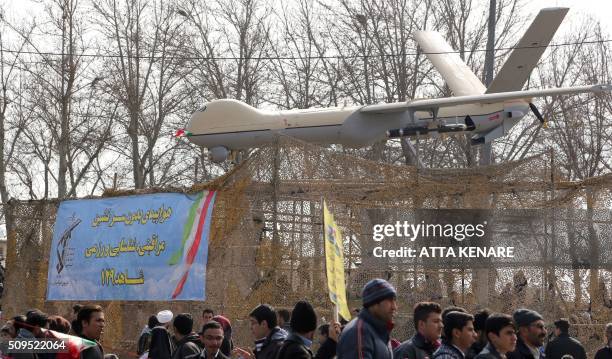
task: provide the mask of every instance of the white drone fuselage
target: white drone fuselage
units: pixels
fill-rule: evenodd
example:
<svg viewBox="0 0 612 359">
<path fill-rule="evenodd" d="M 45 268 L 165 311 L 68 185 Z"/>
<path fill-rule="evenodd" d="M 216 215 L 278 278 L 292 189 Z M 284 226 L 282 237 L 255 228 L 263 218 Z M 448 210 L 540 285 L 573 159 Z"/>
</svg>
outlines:
<svg viewBox="0 0 612 359">
<path fill-rule="evenodd" d="M 414 34 L 415 40 L 440 74 L 454 95 L 450 97 L 426 99 L 416 99 L 405 102 L 376 104 L 360 106 L 278 111 L 259 110 L 239 101 L 228 99 L 212 100 L 193 114 L 187 128 L 191 142 L 208 148 L 213 161 L 218 162 L 227 159 L 230 151 L 263 146 L 274 141 L 277 134 L 285 134 L 305 141 L 322 144 L 340 144 L 352 147 L 364 147 L 382 139 L 422 135 L 433 136 L 450 133 L 471 132 L 472 144 L 487 143 L 504 135 L 531 110 L 543 124 L 544 118 L 530 100 L 535 97 L 564 95 L 580 93 L 594 93 L 612 90 L 610 85 L 596 85 L 536 90 L 521 90 L 547 47 L 567 12 L 568 8 L 547 8 L 540 11 L 489 86 L 485 86 L 439 33 L 432 31 L 419 31 Z"/>
<path fill-rule="evenodd" d="M 235 100 L 225 99 L 210 102 L 193 114 L 187 130 L 193 134 L 189 137 L 193 143 L 209 148 L 221 146 L 231 150 L 262 146 L 273 141 L 278 133 L 314 143 L 334 143 L 352 147 L 363 147 L 386 138 L 422 135 L 435 136 L 439 134 L 463 132 L 467 131 L 476 134 L 484 134 L 496 128 L 510 128 L 529 111 L 528 102 L 517 100 L 504 103 L 480 104 L 469 104 L 440 108 L 435 116 L 431 111 L 408 111 L 385 113 L 362 112 L 364 106 L 278 111 L 262 111 Z"/>
</svg>

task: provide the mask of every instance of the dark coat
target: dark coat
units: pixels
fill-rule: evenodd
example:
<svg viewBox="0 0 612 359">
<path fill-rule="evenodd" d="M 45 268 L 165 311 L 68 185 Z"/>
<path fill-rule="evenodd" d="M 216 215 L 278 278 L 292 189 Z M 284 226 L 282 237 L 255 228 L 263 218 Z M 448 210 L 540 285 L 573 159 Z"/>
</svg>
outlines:
<svg viewBox="0 0 612 359">
<path fill-rule="evenodd" d="M 488 343 L 485 347 L 474 359 L 501 359 L 502 357 L 501 355 L 495 348 L 492 344 Z"/>
<path fill-rule="evenodd" d="M 437 359 L 464 359 L 464 354 L 457 348 L 449 343 L 445 343 L 440 346 L 434 353 L 432 358 Z"/>
<path fill-rule="evenodd" d="M 275 327 L 264 340 L 264 341 L 260 349 L 255 351 L 255 355 L 256 359 L 275 359 L 279 350 L 287 336 L 287 332 L 278 327 Z"/>
<path fill-rule="evenodd" d="M 200 354 L 188 356 L 186 359 L 230 359 L 229 357 L 225 355 L 219 350 L 215 356 L 213 357 L 207 357 L 206 350 L 202 350 L 202 351 Z"/>
<path fill-rule="evenodd" d="M 141 333 L 138 339 L 137 344 L 137 353 L 139 356 L 143 354 L 148 350 L 149 350 L 149 347 L 151 339 L 151 331 L 152 330 L 147 327 Z"/>
<path fill-rule="evenodd" d="M 152 329 L 151 334 L 151 338 L 148 356 L 151 359 L 170 359 L 174 350 L 174 344 L 166 328 L 162 326 L 159 326 Z"/>
<path fill-rule="evenodd" d="M 487 342 L 476 341 L 469 349 L 466 353 L 465 355 L 466 359 L 472 359 L 476 357 L 486 346 Z"/>
<path fill-rule="evenodd" d="M 561 333 L 561 335 L 548 343 L 545 350 L 546 358 L 549 359 L 561 359 L 563 355 L 568 354 L 572 355 L 576 359 L 585 359 L 587 358 L 585 349 L 579 341 L 575 339 L 570 337 L 568 333 Z"/>
<path fill-rule="evenodd" d="M 296 333 L 291 333 L 286 339 L 279 350 L 276 359 L 312 359 L 313 357 L 312 351 L 305 345 L 303 341 Z"/>
<path fill-rule="evenodd" d="M 612 347 L 606 346 L 597 351 L 595 355 L 594 359 L 612 359 Z"/>
<path fill-rule="evenodd" d="M 517 345 L 516 346 L 515 351 L 507 353 L 507 359 L 535 359 L 531 351 L 523 341 L 523 340 L 519 337 L 517 341 Z M 544 355 L 540 355 L 540 359 L 544 359 Z"/>
<path fill-rule="evenodd" d="M 24 328 L 20 328 L 18 332 L 17 333 L 16 339 L 30 339 L 34 340 L 36 338 L 33 333 L 28 330 Z M 27 353 L 15 353 L 10 355 L 11 358 L 16 359 L 39 359 L 39 355 L 34 353 L 29 353 L 25 352 Z"/>
<path fill-rule="evenodd" d="M 331 359 L 335 357 L 336 356 L 337 344 L 334 340 L 327 338 L 319 348 L 314 357 L 314 359 Z"/>
<path fill-rule="evenodd" d="M 84 350 L 80 353 L 80 359 L 104 359 L 104 352 L 103 348 L 100 343 L 96 340 L 91 339 L 83 336 L 80 336 L 83 338 L 91 341 L 95 341 L 97 346 L 93 346 L 88 348 Z"/>
<path fill-rule="evenodd" d="M 194 333 L 190 333 L 190 334 L 184 337 L 176 343 L 176 348 L 172 355 L 172 359 L 184 359 L 189 356 L 196 354 L 200 354 L 201 350 L 199 345 L 200 340 L 198 335 Z"/>
<path fill-rule="evenodd" d="M 231 337 L 224 336 L 220 350 L 224 355 L 229 357 L 230 356 L 234 346 L 233 342 L 231 338 Z"/>
<path fill-rule="evenodd" d="M 394 359 L 421 359 L 432 358 L 434 353 L 437 349 L 439 347 L 439 343 L 433 343 L 427 342 L 425 338 L 421 334 L 417 333 L 410 339 L 402 343 L 393 351 Z"/>
<path fill-rule="evenodd" d="M 337 346 L 337 359 L 393 359 L 393 353 L 390 344 L 390 334 L 386 324 L 379 320 L 373 317 L 367 309 L 362 309 L 357 317 L 347 324 L 340 337 Z"/>
</svg>

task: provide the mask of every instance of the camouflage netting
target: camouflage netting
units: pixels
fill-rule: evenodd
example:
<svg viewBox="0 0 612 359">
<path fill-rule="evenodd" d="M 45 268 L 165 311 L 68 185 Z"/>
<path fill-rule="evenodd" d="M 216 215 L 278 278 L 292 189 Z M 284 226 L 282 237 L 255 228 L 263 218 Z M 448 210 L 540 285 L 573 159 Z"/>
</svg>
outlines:
<svg viewBox="0 0 612 359">
<path fill-rule="evenodd" d="M 380 164 L 281 137 L 276 145 L 262 149 L 229 173 L 212 183 L 193 187 L 189 191 L 211 188 L 220 190 L 214 212 L 209 258 L 206 302 L 103 302 L 108 324 L 102 341 L 107 351 L 121 353 L 122 358 L 135 351 L 135 342 L 149 315 L 162 309 L 193 313 L 198 319 L 203 308 L 210 307 L 232 319 L 235 342 L 242 347 L 251 343 L 246 316 L 257 303 L 267 302 L 276 307 L 290 308 L 299 298 L 311 301 L 326 322 L 332 315 L 326 290 L 321 217 L 321 198 L 326 198 L 344 232 L 348 295 L 351 307 L 360 307 L 359 291 L 367 281 L 376 277 L 388 278 L 399 290 L 400 314 L 392 336 L 404 341 L 413 332 L 410 320 L 411 307 L 416 301 L 433 299 L 445 305 L 456 304 L 472 311 L 485 307 L 509 313 L 518 307 L 527 306 L 542 312 L 549 323 L 560 317 L 571 318 L 573 334 L 578 336 L 591 354 L 603 341 L 603 324 L 612 320 L 612 213 L 610 209 L 612 174 L 577 182 L 565 181 L 556 171 L 548 153 L 515 162 L 479 168 L 435 170 Z M 486 209 L 498 220 L 487 239 L 492 243 L 514 243 L 518 256 L 504 261 L 463 263 L 399 259 L 381 260 L 373 257 L 372 224 L 390 222 L 390 210 L 402 219 L 420 221 L 425 214 L 414 209 Z M 45 302 L 48 260 L 57 201 L 11 202 L 15 228 L 9 235 L 6 282 L 2 308 L 5 317 L 36 307 L 71 318 L 71 302 Z M 131 194 L 136 192 L 108 191 L 105 196 Z"/>
</svg>

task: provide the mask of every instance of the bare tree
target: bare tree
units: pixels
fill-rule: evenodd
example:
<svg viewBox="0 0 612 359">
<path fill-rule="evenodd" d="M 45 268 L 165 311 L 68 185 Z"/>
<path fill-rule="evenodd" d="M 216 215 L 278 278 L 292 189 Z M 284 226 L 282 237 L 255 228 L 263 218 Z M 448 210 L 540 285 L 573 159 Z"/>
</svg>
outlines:
<svg viewBox="0 0 612 359">
<path fill-rule="evenodd" d="M 57 197 L 76 196 L 79 186 L 87 182 L 93 162 L 102 152 L 111 135 L 112 118 L 102 116 L 104 108 L 100 102 L 95 83 L 95 59 L 85 56 L 85 28 L 81 18 L 84 10 L 76 0 L 56 0 L 46 7 L 46 21 L 39 25 L 37 29 L 42 34 L 40 38 L 34 38 L 26 31 L 10 25 L 26 43 L 31 55 L 20 59 L 21 82 L 27 84 L 21 93 L 20 110 L 23 114 L 22 131 L 27 143 L 20 146 L 44 167 L 44 186 L 43 197 L 48 198 L 50 190 L 50 179 L 57 185 Z M 60 48 L 59 54 L 51 53 L 40 43 L 44 41 Z M 35 169 L 30 162 L 21 167 L 23 175 L 29 169 Z M 26 174 L 24 178 L 33 193 L 30 176 Z M 57 167 L 57 172 L 51 172 Z"/>
<path fill-rule="evenodd" d="M 19 126 L 19 122 L 9 118 L 13 117 L 18 109 L 14 109 L 15 102 L 18 95 L 19 57 L 31 34 L 31 28 L 26 35 L 26 39 L 18 43 L 18 47 L 16 52 L 6 52 L 7 42 L 5 35 L 10 29 L 4 21 L 4 16 L 3 9 L 0 7 L 0 122 L 0 200 L 3 206 L 2 215 L 6 224 L 7 232 L 12 231 L 12 215 L 7 205 L 11 195 L 7 187 L 7 181 L 8 173 L 13 162 L 16 145 L 23 131 L 23 126 Z"/>
<path fill-rule="evenodd" d="M 178 14 L 172 3 L 165 1 L 144 2 L 135 0 L 106 0 L 94 3 L 94 8 L 99 16 L 98 26 L 106 42 L 104 51 L 113 55 L 106 60 L 106 68 L 110 69 L 104 76 L 102 84 L 114 101 L 121 105 L 120 113 L 125 115 L 125 119 L 118 122 L 124 127 L 127 137 L 128 147 L 124 146 L 124 140 L 120 138 L 115 143 L 115 150 L 131 160 L 133 179 L 135 188 L 143 188 L 147 183 L 151 186 L 167 183 L 175 160 L 175 151 L 178 144 L 169 139 L 172 132 L 171 125 L 179 122 L 179 115 L 188 92 L 185 87 L 185 78 L 190 72 L 185 65 L 188 45 L 184 31 L 185 19 Z"/>
<path fill-rule="evenodd" d="M 326 33 L 316 26 L 324 21 L 320 15 L 321 8 L 312 0 L 301 0 L 296 4 L 286 5 L 277 11 L 277 17 L 279 21 L 278 36 L 270 50 L 273 56 L 269 66 L 272 78 L 272 86 L 279 89 L 271 92 L 265 99 L 270 103 L 280 108 L 307 108 L 315 106 L 334 106 L 338 104 L 337 89 L 338 78 L 333 59 L 327 58 Z"/>
</svg>

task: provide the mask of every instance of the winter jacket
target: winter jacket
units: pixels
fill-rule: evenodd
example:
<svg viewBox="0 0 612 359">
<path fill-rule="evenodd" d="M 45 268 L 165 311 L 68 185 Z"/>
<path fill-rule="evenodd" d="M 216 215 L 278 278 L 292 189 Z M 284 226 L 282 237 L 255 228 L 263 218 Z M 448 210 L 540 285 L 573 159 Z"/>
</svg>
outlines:
<svg viewBox="0 0 612 359">
<path fill-rule="evenodd" d="M 92 341 L 96 342 L 96 345 L 88 348 L 80 352 L 80 359 L 104 359 L 104 350 L 100 343 L 96 340 L 88 338 L 82 335 L 80 336 L 83 338 Z"/>
<path fill-rule="evenodd" d="M 215 356 L 213 357 L 208 357 L 205 349 L 203 349 L 200 354 L 195 354 L 187 356 L 185 359 L 229 359 L 231 358 L 225 355 L 219 350 Z"/>
<path fill-rule="evenodd" d="M 151 329 L 147 326 L 145 326 L 141 332 L 137 342 L 137 353 L 139 356 L 141 355 L 149 349 L 150 342 L 151 338 Z"/>
<path fill-rule="evenodd" d="M 432 358 L 435 359 L 464 359 L 465 355 L 455 346 L 449 343 L 445 342 L 435 351 Z"/>
<path fill-rule="evenodd" d="M 176 348 L 172 355 L 172 359 L 184 359 L 188 356 L 196 354 L 200 354 L 201 350 L 200 346 L 198 344 L 200 340 L 199 336 L 195 333 L 190 333 L 184 337 L 176 343 Z"/>
<path fill-rule="evenodd" d="M 287 337 L 287 332 L 282 329 L 278 327 L 274 327 L 268 336 L 260 341 L 256 341 L 256 347 L 254 352 L 256 359 L 275 359 L 280 348 L 282 344 Z"/>
<path fill-rule="evenodd" d="M 482 342 L 480 341 L 476 341 L 468 350 L 465 355 L 466 359 L 472 359 L 474 358 L 486 347 L 487 343 L 486 341 Z"/>
<path fill-rule="evenodd" d="M 398 347 L 394 350 L 394 359 L 425 359 L 432 358 L 433 354 L 441 344 L 437 341 L 434 343 L 428 342 L 421 334 L 417 333 L 410 339 L 404 342 Z"/>
<path fill-rule="evenodd" d="M 331 359 L 335 357 L 336 356 L 337 344 L 334 340 L 327 338 L 321 345 L 316 353 L 314 357 L 314 359 Z"/>
<path fill-rule="evenodd" d="M 485 347 L 474 359 L 502 359 L 501 355 L 494 346 L 490 343 L 488 343 Z"/>
<path fill-rule="evenodd" d="M 163 326 L 158 326 L 153 328 L 151 332 L 151 338 L 149 351 L 148 356 L 151 359 L 170 359 L 174 350 L 174 344 L 167 329 Z"/>
<path fill-rule="evenodd" d="M 285 340 L 278 352 L 276 359 L 312 359 L 313 357 L 312 351 L 305 345 L 304 341 L 300 336 L 295 333 L 291 333 Z"/>
<path fill-rule="evenodd" d="M 521 338 L 518 338 L 517 344 L 515 350 L 512 352 L 507 353 L 507 359 L 535 359 L 531 351 L 527 345 L 525 344 Z M 540 355 L 540 359 L 544 359 L 544 355 Z"/>
<path fill-rule="evenodd" d="M 612 347 L 610 346 L 606 346 L 601 348 L 596 352 L 594 359 L 612 359 Z"/>
<path fill-rule="evenodd" d="M 341 334 L 337 347 L 337 359 L 393 359 L 393 353 L 390 344 L 390 338 L 389 331 L 386 324 L 371 315 L 368 309 L 362 309 L 359 314 L 358 317 L 349 322 Z"/>
<path fill-rule="evenodd" d="M 587 358 L 585 349 L 579 341 L 571 337 L 566 333 L 561 333 L 558 337 L 549 342 L 546 346 L 545 353 L 547 359 L 561 359 L 563 355 L 568 354 L 572 355 L 574 359 L 585 359 Z"/>
<path fill-rule="evenodd" d="M 35 340 L 36 338 L 33 333 L 28 330 L 24 328 L 20 328 L 18 332 L 17 331 L 16 339 L 26 339 Z M 10 355 L 11 358 L 18 359 L 39 359 L 39 355 L 34 353 L 29 353 L 25 352 L 27 353 L 15 353 Z"/>
</svg>

